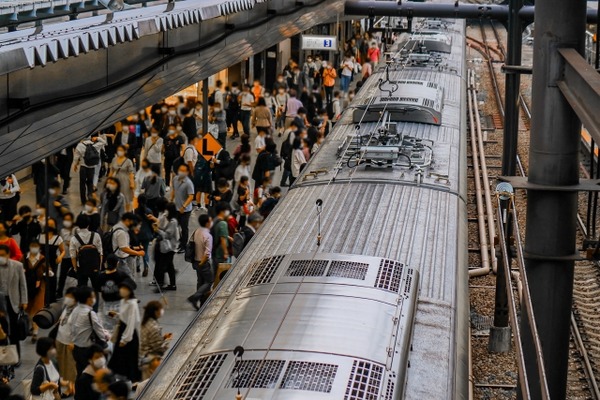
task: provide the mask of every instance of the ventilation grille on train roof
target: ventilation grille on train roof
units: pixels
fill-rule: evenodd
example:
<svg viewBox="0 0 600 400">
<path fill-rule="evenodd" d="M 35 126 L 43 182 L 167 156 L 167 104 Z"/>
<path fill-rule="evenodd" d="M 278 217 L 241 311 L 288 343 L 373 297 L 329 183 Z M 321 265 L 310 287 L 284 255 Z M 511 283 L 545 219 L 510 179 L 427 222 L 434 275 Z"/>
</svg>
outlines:
<svg viewBox="0 0 600 400">
<path fill-rule="evenodd" d="M 249 281 L 247 286 L 259 285 L 260 284 L 269 283 L 272 279 L 281 263 L 283 260 L 284 256 L 275 256 L 261 260 L 256 267 Z"/>
<path fill-rule="evenodd" d="M 290 264 L 285 274 L 287 276 L 292 276 L 296 277 L 303 276 L 310 276 L 315 277 L 324 275 L 326 268 L 328 264 L 328 260 L 293 260 Z"/>
<path fill-rule="evenodd" d="M 383 378 L 383 367 L 379 365 L 360 360 L 355 360 L 353 365 L 344 400 L 376 400 L 379 398 L 379 394 Z"/>
<path fill-rule="evenodd" d="M 180 380 L 181 384 L 175 387 L 179 386 L 174 397 L 175 400 L 201 400 L 204 396 L 209 388 L 224 362 L 228 354 L 224 353 L 201 357 L 187 370 L 182 373 Z"/>
<path fill-rule="evenodd" d="M 365 280 L 369 265 L 370 264 L 348 261 L 341 261 L 333 260 L 326 276 Z"/>
<path fill-rule="evenodd" d="M 288 365 L 280 387 L 282 389 L 287 389 L 331 393 L 332 388 L 338 368 L 338 365 L 310 362 L 291 361 Z"/>
<path fill-rule="evenodd" d="M 387 383 L 386 391 L 385 393 L 384 400 L 393 400 L 393 399 L 395 384 L 394 380 L 389 377 Z"/>
<path fill-rule="evenodd" d="M 236 363 L 230 379 L 226 385 L 229 388 L 254 388 L 273 389 L 275 388 L 285 364 L 285 360 L 238 360 Z"/>
<path fill-rule="evenodd" d="M 380 266 L 375 284 L 375 287 L 394 292 L 398 292 L 400 288 L 401 277 L 404 265 L 401 263 L 387 259 L 381 259 Z"/>
</svg>

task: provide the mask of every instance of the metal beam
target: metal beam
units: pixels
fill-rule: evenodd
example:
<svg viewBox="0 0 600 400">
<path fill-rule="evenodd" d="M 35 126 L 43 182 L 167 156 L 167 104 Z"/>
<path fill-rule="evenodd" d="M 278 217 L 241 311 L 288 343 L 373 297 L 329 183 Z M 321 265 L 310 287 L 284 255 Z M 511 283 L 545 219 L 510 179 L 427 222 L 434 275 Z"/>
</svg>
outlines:
<svg viewBox="0 0 600 400">
<path fill-rule="evenodd" d="M 501 21 L 507 21 L 509 14 L 508 5 L 488 4 L 484 5 L 478 4 L 445 3 L 441 4 L 437 3 L 427 3 L 404 1 L 399 4 L 395 1 L 363 0 L 347 0 L 345 4 L 345 15 L 374 16 L 402 16 L 440 18 L 477 19 L 493 19 Z M 532 22 L 534 18 L 535 6 L 523 6 L 519 12 L 519 17 L 526 22 Z M 596 23 L 597 19 L 597 10 L 587 9 L 587 19 L 588 23 Z"/>
<path fill-rule="evenodd" d="M 575 49 L 569 48 L 564 48 L 557 50 L 565 61 L 564 68 L 564 74 L 561 80 L 557 82 L 559 88 L 577 115 L 596 143 L 600 143 L 600 115 L 597 108 L 600 103 L 600 74 L 589 64 L 585 60 Z"/>
</svg>

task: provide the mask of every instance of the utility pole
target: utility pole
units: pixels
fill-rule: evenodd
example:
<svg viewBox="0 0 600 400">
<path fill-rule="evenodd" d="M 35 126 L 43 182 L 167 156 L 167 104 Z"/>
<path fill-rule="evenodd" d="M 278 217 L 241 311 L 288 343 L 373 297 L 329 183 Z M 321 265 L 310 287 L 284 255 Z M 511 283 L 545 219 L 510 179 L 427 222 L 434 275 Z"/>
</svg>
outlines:
<svg viewBox="0 0 600 400">
<path fill-rule="evenodd" d="M 537 0 L 535 8 L 535 25 L 532 97 L 532 118 L 530 142 L 528 184 L 534 184 L 538 187 L 528 191 L 525 252 L 526 270 L 535 319 L 539 333 L 550 395 L 554 399 L 564 399 L 566 394 L 570 325 L 576 245 L 576 217 L 578 198 L 576 191 L 556 190 L 560 187 L 579 184 L 579 152 L 581 123 L 556 83 L 562 76 L 565 62 L 559 53 L 560 48 L 572 48 L 583 54 L 585 42 L 586 0 Z M 521 323 L 524 355 L 532 400 L 541 398 L 539 380 L 536 365 L 536 354 L 531 334 L 531 322 L 524 314 Z"/>
</svg>

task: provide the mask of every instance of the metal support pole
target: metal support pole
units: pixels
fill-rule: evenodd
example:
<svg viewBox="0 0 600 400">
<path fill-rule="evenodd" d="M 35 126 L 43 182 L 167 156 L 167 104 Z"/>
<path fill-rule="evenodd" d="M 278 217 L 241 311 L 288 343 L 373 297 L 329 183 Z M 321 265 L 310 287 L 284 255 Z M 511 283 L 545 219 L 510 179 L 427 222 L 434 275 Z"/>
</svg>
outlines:
<svg viewBox="0 0 600 400">
<path fill-rule="evenodd" d="M 516 73 L 507 73 L 505 79 L 505 118 L 503 143 L 502 176 L 515 176 L 517 169 L 517 158 L 519 119 L 519 112 L 520 74 Z M 511 336 L 508 317 L 508 297 L 504 274 L 510 274 L 510 271 L 505 271 L 503 261 L 499 259 L 497 271 L 496 284 L 494 321 L 490 331 L 489 350 L 495 352 L 510 352 Z M 521 65 L 522 35 L 522 24 L 518 14 L 523 4 L 523 0 L 509 0 L 508 36 L 507 51 L 505 65 L 517 66 Z M 500 204 L 505 225 L 505 237 L 507 241 L 506 246 L 510 249 L 510 238 L 512 234 L 511 214 L 507 212 L 509 201 L 503 200 Z M 508 255 L 508 265 L 512 265 L 509 250 Z"/>
<path fill-rule="evenodd" d="M 573 48 L 583 54 L 585 44 L 586 0 L 538 0 L 535 9 L 535 29 L 532 95 L 532 117 L 529 162 L 529 183 L 546 186 L 576 185 L 579 181 L 579 154 L 581 122 L 557 86 L 557 81 L 561 78 L 564 62 L 558 51 L 561 47 Z M 576 228 L 577 192 L 545 190 L 529 190 L 527 201 L 527 219 L 525 248 L 526 270 L 536 323 L 541 343 L 550 394 L 552 399 L 564 399 L 566 395 L 570 326 L 574 270 L 574 255 L 576 251 Z M 541 399 L 539 379 L 535 365 L 536 355 L 531 333 L 531 325 L 527 316 L 523 316 L 521 323 L 523 329 L 522 340 L 532 399 Z"/>
<path fill-rule="evenodd" d="M 209 79 L 205 78 L 202 82 L 202 99 L 203 109 L 202 128 L 202 132 L 204 136 L 208 131 L 208 126 L 209 106 L 208 102 L 209 94 Z"/>
<path fill-rule="evenodd" d="M 44 253 L 46 268 L 44 280 L 45 280 L 45 287 L 44 304 L 47 305 L 50 303 L 50 279 L 49 275 L 50 267 L 49 240 L 48 222 L 50 206 L 49 183 L 49 168 L 48 164 L 50 161 L 49 157 L 46 157 L 44 161 L 44 178 L 43 185 L 45 197 L 45 202 L 44 206 L 46 210 L 45 215 L 46 220 L 44 234 L 45 236 Z"/>
</svg>

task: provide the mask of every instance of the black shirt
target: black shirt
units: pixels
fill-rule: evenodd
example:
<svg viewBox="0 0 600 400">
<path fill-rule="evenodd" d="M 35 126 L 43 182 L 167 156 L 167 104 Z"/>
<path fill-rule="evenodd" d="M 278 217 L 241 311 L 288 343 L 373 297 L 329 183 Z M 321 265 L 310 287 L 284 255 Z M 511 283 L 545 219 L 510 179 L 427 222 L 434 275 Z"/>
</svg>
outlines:
<svg viewBox="0 0 600 400">
<path fill-rule="evenodd" d="M 32 240 L 36 238 L 40 235 L 42 231 L 41 227 L 36 219 L 30 218 L 28 221 L 24 220 L 20 221 L 11 228 L 11 234 L 14 235 L 18 234 L 20 238 L 19 246 L 24 255 L 29 251 L 29 246 Z"/>
<path fill-rule="evenodd" d="M 126 279 L 128 278 L 127 274 L 121 271 L 116 270 L 115 272 L 111 273 L 107 273 L 107 271 L 103 271 L 98 278 L 98 286 L 102 295 L 103 300 L 109 302 L 115 302 L 120 300 L 119 289 L 118 285 Z"/>
</svg>

